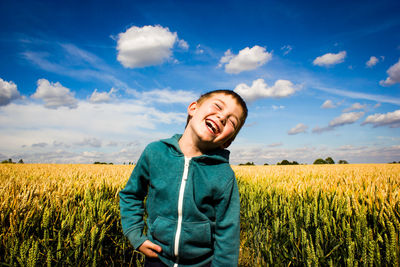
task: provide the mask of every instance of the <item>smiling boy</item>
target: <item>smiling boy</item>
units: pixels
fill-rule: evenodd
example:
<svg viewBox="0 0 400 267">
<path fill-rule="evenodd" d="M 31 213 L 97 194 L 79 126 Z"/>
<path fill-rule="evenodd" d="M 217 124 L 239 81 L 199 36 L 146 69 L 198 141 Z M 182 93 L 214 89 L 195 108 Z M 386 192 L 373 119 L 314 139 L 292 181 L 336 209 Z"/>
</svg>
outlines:
<svg viewBox="0 0 400 267">
<path fill-rule="evenodd" d="M 120 206 L 123 231 L 134 247 L 146 255 L 145 266 L 237 266 L 239 250 L 240 221 L 240 203 L 237 185 L 234 173 L 229 164 L 229 151 L 225 149 L 232 143 L 247 118 L 247 107 L 242 98 L 231 90 L 216 90 L 203 95 L 196 101 L 191 103 L 188 108 L 188 121 L 183 135 L 175 135 L 171 138 L 149 144 L 142 154 L 126 186 L 120 193 Z M 144 200 L 146 196 L 147 227 L 147 234 L 143 234 L 144 222 Z"/>
</svg>

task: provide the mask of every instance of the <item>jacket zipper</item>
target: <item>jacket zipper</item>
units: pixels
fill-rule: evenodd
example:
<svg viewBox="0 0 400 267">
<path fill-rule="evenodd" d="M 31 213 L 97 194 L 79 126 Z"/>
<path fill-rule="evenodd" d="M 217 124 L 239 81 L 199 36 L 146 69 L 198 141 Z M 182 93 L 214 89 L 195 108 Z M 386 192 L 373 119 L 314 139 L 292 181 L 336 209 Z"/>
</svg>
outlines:
<svg viewBox="0 0 400 267">
<path fill-rule="evenodd" d="M 178 217 L 177 228 L 175 236 L 174 251 L 175 257 L 179 257 L 179 244 L 181 232 L 183 210 L 182 212 L 184 194 L 186 183 L 188 176 L 189 165 L 191 158 L 187 157 L 185 157 L 184 171 L 183 174 L 180 188 L 179 192 L 178 205 Z M 178 266 L 177 262 L 176 264 L 175 262 L 174 267 Z"/>
</svg>

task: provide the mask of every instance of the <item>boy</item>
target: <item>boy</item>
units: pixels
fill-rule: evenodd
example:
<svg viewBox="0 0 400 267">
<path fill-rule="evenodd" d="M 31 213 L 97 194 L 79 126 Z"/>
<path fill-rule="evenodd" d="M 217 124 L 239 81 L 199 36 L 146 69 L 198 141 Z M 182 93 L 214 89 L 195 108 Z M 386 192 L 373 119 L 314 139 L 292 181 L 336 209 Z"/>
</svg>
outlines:
<svg viewBox="0 0 400 267">
<path fill-rule="evenodd" d="M 119 193 L 122 225 L 123 231 L 134 247 L 146 255 L 145 266 L 238 266 L 240 224 L 240 203 L 237 185 L 234 173 L 229 164 L 229 153 L 226 149 L 232 142 L 245 122 L 247 115 L 247 107 L 242 98 L 231 90 L 216 90 L 205 94 L 189 105 L 187 124 L 183 135 L 175 135 L 171 138 L 152 143 L 147 146 L 139 159 L 125 188 Z M 147 226 L 147 235 L 143 235 L 144 221 L 144 200 L 146 196 Z"/>
</svg>

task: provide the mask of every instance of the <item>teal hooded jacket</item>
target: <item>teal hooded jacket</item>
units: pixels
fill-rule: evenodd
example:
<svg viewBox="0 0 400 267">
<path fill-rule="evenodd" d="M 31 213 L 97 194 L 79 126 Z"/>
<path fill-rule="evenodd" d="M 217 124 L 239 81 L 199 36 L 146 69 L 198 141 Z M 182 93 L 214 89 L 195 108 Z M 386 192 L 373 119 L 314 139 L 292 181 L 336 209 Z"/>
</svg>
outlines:
<svg viewBox="0 0 400 267">
<path fill-rule="evenodd" d="M 119 192 L 122 229 L 136 250 L 147 239 L 162 247 L 162 252 L 158 254 L 161 261 L 170 266 L 202 266 L 211 262 L 213 266 L 237 266 L 238 262 L 240 230 L 240 202 L 237 184 L 234 173 L 229 164 L 229 151 L 221 149 L 192 158 L 185 157 L 181 151 L 178 144 L 181 135 L 175 135 L 171 138 L 151 143 L 146 147 L 138 161 L 124 189 Z M 147 215 L 147 230 L 144 234 L 145 223 L 143 216 L 146 209 Z"/>
</svg>

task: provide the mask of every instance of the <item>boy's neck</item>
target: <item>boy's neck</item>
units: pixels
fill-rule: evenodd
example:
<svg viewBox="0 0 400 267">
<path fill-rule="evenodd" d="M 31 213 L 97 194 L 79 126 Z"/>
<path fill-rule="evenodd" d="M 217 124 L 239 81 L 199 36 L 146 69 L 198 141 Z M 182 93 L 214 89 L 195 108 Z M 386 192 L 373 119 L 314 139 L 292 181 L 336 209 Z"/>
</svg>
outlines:
<svg viewBox="0 0 400 267">
<path fill-rule="evenodd" d="M 187 157 L 194 157 L 202 155 L 204 153 L 198 145 L 196 141 L 191 138 L 189 134 L 185 131 L 182 136 L 178 142 L 180 148 L 183 154 Z"/>
</svg>

